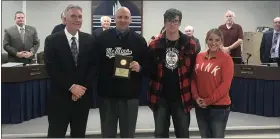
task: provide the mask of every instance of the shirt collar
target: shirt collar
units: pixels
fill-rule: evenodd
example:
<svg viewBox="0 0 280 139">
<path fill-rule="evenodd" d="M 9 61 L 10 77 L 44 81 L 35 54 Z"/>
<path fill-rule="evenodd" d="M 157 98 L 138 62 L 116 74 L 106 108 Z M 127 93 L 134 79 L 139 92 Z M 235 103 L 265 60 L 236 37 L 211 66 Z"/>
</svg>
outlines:
<svg viewBox="0 0 280 139">
<path fill-rule="evenodd" d="M 229 29 L 235 28 L 236 27 L 234 22 L 233 21 L 231 28 Z M 225 22 L 224 27 L 226 29 L 228 29 L 226 24 Z"/>
<path fill-rule="evenodd" d="M 66 35 L 68 41 L 69 41 L 73 38 L 71 37 L 75 37 L 77 42 L 79 41 L 79 37 L 78 32 L 80 31 L 77 31 L 77 32 L 74 36 L 68 32 L 66 28 L 65 27 L 64 31 Z"/>
<path fill-rule="evenodd" d="M 124 32 L 123 33 L 121 32 L 116 28 L 115 28 L 117 35 L 117 36 L 121 34 L 124 36 L 125 35 L 129 32 L 129 29 L 128 29 Z"/>
<path fill-rule="evenodd" d="M 20 26 L 16 24 L 17 27 L 20 32 L 20 28 L 22 28 L 25 30 L 25 25 L 24 25 L 21 27 Z"/>
<path fill-rule="evenodd" d="M 106 29 L 102 27 L 103 32 L 104 31 L 110 29 L 110 27 L 107 29 Z"/>
<path fill-rule="evenodd" d="M 278 33 L 280 33 L 280 31 L 278 31 L 274 30 L 273 33 L 273 34 Z"/>
<path fill-rule="evenodd" d="M 216 53 L 216 55 L 210 58 L 217 58 L 221 57 L 221 56 L 224 52 L 220 50 L 219 49 Z M 208 60 L 209 49 L 203 54 L 206 60 L 207 58 Z"/>
<path fill-rule="evenodd" d="M 178 37 L 179 41 L 182 37 L 184 35 L 188 37 L 188 36 L 184 34 L 179 30 L 178 32 L 179 34 L 179 39 Z M 164 31 L 161 35 L 162 38 L 166 39 L 166 31 Z M 190 38 L 191 38 L 191 37 L 190 36 Z"/>
</svg>

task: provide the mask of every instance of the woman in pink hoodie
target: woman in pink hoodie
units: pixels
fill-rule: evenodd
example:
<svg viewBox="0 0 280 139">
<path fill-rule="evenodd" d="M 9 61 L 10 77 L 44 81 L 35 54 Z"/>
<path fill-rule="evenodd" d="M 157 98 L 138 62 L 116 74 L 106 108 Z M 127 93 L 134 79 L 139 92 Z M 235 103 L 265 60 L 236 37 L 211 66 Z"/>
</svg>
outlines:
<svg viewBox="0 0 280 139">
<path fill-rule="evenodd" d="M 200 132 L 202 138 L 225 138 L 225 130 L 229 115 L 231 102 L 229 94 L 229 91 L 233 77 L 234 71 L 234 65 L 231 56 L 223 51 L 222 47 L 223 41 L 223 35 L 220 30 L 215 28 L 208 31 L 206 38 L 206 43 L 209 49 L 205 52 L 200 53 L 197 55 L 196 62 L 195 70 L 191 87 L 192 91 L 192 98 L 196 101 L 197 105 L 195 109 L 196 113 L 197 121 Z"/>
</svg>

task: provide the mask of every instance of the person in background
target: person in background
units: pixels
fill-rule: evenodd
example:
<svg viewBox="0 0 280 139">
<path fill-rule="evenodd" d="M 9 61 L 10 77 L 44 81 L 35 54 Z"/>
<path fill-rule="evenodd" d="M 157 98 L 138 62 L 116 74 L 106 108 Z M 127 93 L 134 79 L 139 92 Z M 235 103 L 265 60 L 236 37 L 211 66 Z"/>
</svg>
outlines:
<svg viewBox="0 0 280 139">
<path fill-rule="evenodd" d="M 52 34 L 59 32 L 64 30 L 66 25 L 65 24 L 64 18 L 65 18 L 64 10 L 61 14 L 61 19 L 62 23 L 58 25 L 55 26 L 51 33 Z"/>
<path fill-rule="evenodd" d="M 139 100 L 142 84 L 143 77 L 148 74 L 147 66 L 146 68 L 147 59 L 146 55 L 148 51 L 147 43 L 143 37 L 129 28 L 132 19 L 130 10 L 126 7 L 122 7 L 117 10 L 115 15 L 116 27 L 106 30 L 95 38 L 95 43 L 98 48 L 96 55 L 98 55 L 98 70 L 97 91 L 100 98 L 99 107 L 101 123 L 101 129 L 102 137 L 107 138 L 116 138 L 117 134 L 118 121 L 119 121 L 120 135 L 121 138 L 133 138 L 135 134 L 136 124 L 138 114 Z M 130 78 L 125 77 L 123 78 L 115 76 L 115 64 L 116 56 L 129 56 L 133 57 L 133 61 L 128 63 L 124 61 L 122 62 L 129 64 L 130 74 Z"/>
<path fill-rule="evenodd" d="M 192 38 L 196 43 L 197 47 L 197 52 L 198 54 L 201 50 L 201 48 L 200 44 L 199 39 L 198 39 L 193 36 L 194 30 L 195 29 L 191 26 L 186 26 L 184 30 L 184 33 L 188 36 Z"/>
<path fill-rule="evenodd" d="M 205 52 L 202 52 L 197 55 L 196 62 L 195 71 L 193 75 L 193 79 L 191 85 L 192 97 L 195 101 L 197 105 L 195 109 L 197 121 L 201 137 L 204 138 L 225 138 L 225 131 L 230 111 L 231 100 L 230 97 L 229 92 L 234 73 L 234 65 L 231 56 L 222 50 L 223 41 L 224 41 L 222 32 L 216 28 L 208 31 L 206 37 L 206 43 L 209 49 Z"/>
<path fill-rule="evenodd" d="M 93 83 L 95 76 L 96 63 L 95 58 L 96 46 L 93 45 L 94 41 L 93 35 L 79 31 L 82 25 L 83 20 L 82 17 L 82 8 L 77 5 L 69 5 L 65 10 L 65 18 L 64 18 L 66 26 L 64 30 L 46 37 L 44 53 L 46 70 L 50 78 L 51 84 L 51 91 L 48 97 L 47 115 L 48 117 L 48 138 L 64 138 L 69 124 L 71 129 L 70 136 L 73 138 L 84 138 L 85 136 L 88 118 L 89 109 L 92 103 L 92 99 Z"/>
<path fill-rule="evenodd" d="M 181 24 L 182 16 L 182 12 L 176 9 L 171 8 L 167 10 L 164 14 L 164 19 L 165 31 L 156 38 L 149 44 L 150 54 L 147 54 L 147 57 L 150 57 L 150 83 L 148 95 L 149 105 L 153 113 L 155 126 L 154 136 L 157 138 L 169 138 L 169 133 L 170 121 L 171 115 L 173 121 L 175 130 L 175 134 L 177 138 L 189 138 L 190 112 L 192 108 L 191 90 L 190 89 L 191 77 L 193 70 L 197 53 L 196 52 L 196 44 L 194 40 L 186 35 L 179 31 L 179 27 Z"/>
<path fill-rule="evenodd" d="M 16 25 L 4 30 L 4 34 L 3 45 L 4 50 L 7 51 L 8 55 L 8 62 L 17 62 L 26 64 L 30 64 L 40 46 L 40 41 L 37 34 L 36 28 L 28 25 L 25 25 L 25 15 L 23 12 L 19 11 L 15 13 L 15 15 L 14 19 L 16 23 Z"/>
<path fill-rule="evenodd" d="M 220 29 L 222 31 L 224 40 L 223 48 L 225 52 L 229 53 L 234 59 L 234 63 L 239 64 L 243 63 L 242 62 L 241 55 L 242 51 L 241 49 L 241 45 L 243 42 L 243 31 L 242 27 L 234 22 L 235 15 L 234 12 L 230 11 L 227 11 L 225 14 L 225 24 L 219 26 L 218 29 Z"/>
<path fill-rule="evenodd" d="M 273 21 L 274 26 L 274 30 L 272 31 L 265 32 L 263 35 L 260 47 L 260 59 L 262 63 L 279 63 L 280 61 L 280 17 L 276 17 Z"/>
<path fill-rule="evenodd" d="M 111 20 L 112 19 L 108 16 L 102 16 L 100 19 L 101 24 L 101 28 L 98 28 L 93 31 L 93 36 L 96 37 L 100 35 L 100 33 L 101 33 L 106 30 L 110 28 Z"/>
</svg>

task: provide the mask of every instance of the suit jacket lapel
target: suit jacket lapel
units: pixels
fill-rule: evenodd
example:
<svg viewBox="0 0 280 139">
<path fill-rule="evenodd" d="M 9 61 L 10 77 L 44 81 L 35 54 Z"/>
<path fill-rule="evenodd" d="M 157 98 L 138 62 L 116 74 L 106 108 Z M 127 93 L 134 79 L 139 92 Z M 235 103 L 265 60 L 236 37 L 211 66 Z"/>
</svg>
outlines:
<svg viewBox="0 0 280 139">
<path fill-rule="evenodd" d="M 70 60 L 73 67 L 75 67 L 75 63 L 72 55 L 71 48 L 70 47 L 72 46 L 70 46 L 65 33 L 64 30 L 62 33 L 61 31 L 63 38 L 62 36 L 63 40 L 62 38 L 63 43 L 62 41 L 63 46 L 62 44 L 63 52 L 65 49 L 65 53 L 68 60 L 69 59 Z"/>
<path fill-rule="evenodd" d="M 14 34 L 14 35 L 19 36 L 17 37 L 21 39 L 18 41 L 22 44 L 20 45 L 24 47 L 21 48 L 21 51 L 25 50 L 25 44 L 24 44 L 20 34 L 17 26 L 15 24 L 13 28 Z"/>
<path fill-rule="evenodd" d="M 269 43 L 268 47 L 269 45 L 269 53 L 272 47 L 273 35 L 273 30 L 271 33 L 269 33 L 268 39 L 269 37 L 268 41 L 269 40 L 268 44 Z"/>
<path fill-rule="evenodd" d="M 84 39 L 83 35 L 80 31 L 78 34 L 79 36 L 79 43 L 78 54 L 78 58 L 77 65 L 79 65 L 81 57 L 84 47 L 83 47 L 85 42 Z"/>
<path fill-rule="evenodd" d="M 15 35 L 19 36 L 21 39 L 21 36 L 18 29 L 16 25 L 13 27 L 13 31 L 15 32 Z"/>
<path fill-rule="evenodd" d="M 30 30 L 28 26 L 25 26 L 24 40 L 24 44 L 25 43 L 27 42 L 28 36 L 30 32 Z"/>
</svg>

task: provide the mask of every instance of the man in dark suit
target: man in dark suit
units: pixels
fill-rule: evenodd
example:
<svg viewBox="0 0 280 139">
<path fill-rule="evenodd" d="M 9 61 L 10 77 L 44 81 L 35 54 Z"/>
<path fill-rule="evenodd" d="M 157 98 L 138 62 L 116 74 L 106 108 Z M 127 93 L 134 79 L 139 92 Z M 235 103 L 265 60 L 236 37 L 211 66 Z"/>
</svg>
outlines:
<svg viewBox="0 0 280 139">
<path fill-rule="evenodd" d="M 31 63 L 31 61 L 36 53 L 39 47 L 40 43 L 37 34 L 36 28 L 28 25 L 25 25 L 25 15 L 23 12 L 19 11 L 15 13 L 15 19 L 16 25 L 4 30 L 4 35 L 3 46 L 5 51 L 7 51 L 8 55 L 8 62 L 18 62 L 27 64 Z"/>
<path fill-rule="evenodd" d="M 260 59 L 262 63 L 280 63 L 280 43 L 280 17 L 277 17 L 273 20 L 274 24 L 274 30 L 272 31 L 265 32 L 263 35 L 260 47 Z"/>
<path fill-rule="evenodd" d="M 200 44 L 199 39 L 198 39 L 193 36 L 194 30 L 195 29 L 191 26 L 186 26 L 184 30 L 184 34 L 185 34 L 193 39 L 194 39 L 195 43 L 196 41 L 197 48 L 197 52 L 198 54 L 201 50 L 201 48 Z"/>
<path fill-rule="evenodd" d="M 61 17 L 62 23 L 60 24 L 55 26 L 51 33 L 52 34 L 59 32 L 64 30 L 66 25 L 65 26 L 64 20 L 64 16 L 65 18 L 64 12 L 61 13 Z"/>
<path fill-rule="evenodd" d="M 48 36 L 45 41 L 45 61 L 46 69 L 51 80 L 51 91 L 48 102 L 48 120 L 49 124 L 48 131 L 48 137 L 52 137 L 59 138 L 64 137 L 69 123 L 70 123 L 71 133 L 71 137 L 77 137 L 81 138 L 85 137 L 89 109 L 91 105 L 92 95 L 91 93 L 93 84 L 95 64 L 94 63 L 94 54 L 93 39 L 92 35 L 78 31 L 80 30 L 82 22 L 82 10 L 80 6 L 70 5 L 65 9 L 65 20 L 66 26 L 65 30 Z"/>
<path fill-rule="evenodd" d="M 98 28 L 93 31 L 93 36 L 95 37 L 101 35 L 99 34 L 106 30 L 110 28 L 111 18 L 108 16 L 103 16 L 100 18 L 101 24 L 101 28 Z"/>
</svg>

